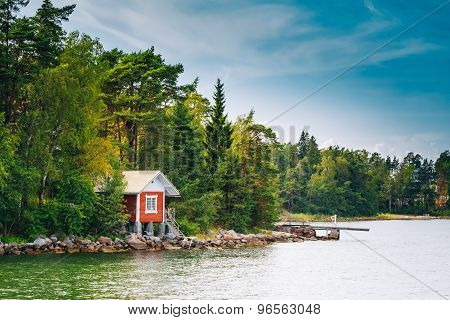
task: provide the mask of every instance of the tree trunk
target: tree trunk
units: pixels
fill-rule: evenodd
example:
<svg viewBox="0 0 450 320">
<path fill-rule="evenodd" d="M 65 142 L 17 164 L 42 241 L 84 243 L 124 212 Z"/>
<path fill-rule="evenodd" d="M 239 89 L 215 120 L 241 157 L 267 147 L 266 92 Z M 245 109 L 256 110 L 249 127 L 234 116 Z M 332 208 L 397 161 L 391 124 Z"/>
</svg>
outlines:
<svg viewBox="0 0 450 320">
<path fill-rule="evenodd" d="M 119 144 L 120 161 L 122 164 L 123 160 L 123 153 L 122 142 L 122 138 L 120 125 L 120 121 L 117 117 L 116 121 L 117 129 L 117 136 Z"/>
<path fill-rule="evenodd" d="M 133 131 L 134 145 L 134 167 L 137 168 L 138 162 L 138 127 L 136 123 L 135 123 Z"/>
<path fill-rule="evenodd" d="M 42 206 L 44 202 L 44 193 L 48 174 L 46 172 L 41 179 L 39 194 L 39 206 Z"/>
<path fill-rule="evenodd" d="M 59 124 L 57 124 L 55 128 L 54 133 L 51 140 L 52 142 L 49 152 L 49 161 L 46 165 L 46 166 L 45 170 L 41 179 L 39 194 L 39 206 L 42 206 L 44 202 L 44 194 L 47 181 L 48 177 L 50 162 L 53 158 L 53 155 L 56 149 L 57 145 L 57 139 L 61 131 L 60 127 L 59 129 Z"/>
<path fill-rule="evenodd" d="M 137 124 L 133 121 L 127 120 L 125 124 L 127 132 L 128 142 L 128 161 L 132 168 L 136 168 L 136 163 L 137 157 L 136 159 L 137 141 Z"/>
</svg>

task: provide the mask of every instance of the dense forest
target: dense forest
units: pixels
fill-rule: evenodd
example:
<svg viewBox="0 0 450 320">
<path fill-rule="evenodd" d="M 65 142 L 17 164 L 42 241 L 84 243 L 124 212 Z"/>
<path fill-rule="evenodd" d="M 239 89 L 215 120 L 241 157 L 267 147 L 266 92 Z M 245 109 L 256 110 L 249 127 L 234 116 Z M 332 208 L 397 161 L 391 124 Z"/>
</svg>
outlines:
<svg viewBox="0 0 450 320">
<path fill-rule="evenodd" d="M 0 226 L 3 237 L 13 235 L 29 238 L 39 234 L 64 234 L 91 235 L 112 234 L 120 230 L 128 219 L 122 204 L 122 170 L 162 170 L 181 192 L 183 198 L 170 204 L 176 208 L 179 221 L 186 233 L 193 234 L 218 226 L 244 231 L 271 226 L 282 211 L 348 215 L 371 215 L 381 212 L 445 214 L 449 210 L 448 187 L 450 180 L 450 152 L 445 150 L 435 163 L 411 152 L 402 160 L 395 158 L 382 158 L 378 153 L 336 147 L 320 150 L 314 136 L 304 131 L 297 143 L 281 144 L 271 129 L 255 122 L 253 110 L 232 122 L 227 116 L 224 84 L 219 80 L 214 84 L 215 92 L 211 102 L 197 91 L 198 78 L 187 84 L 180 84 L 178 79 L 183 70 L 182 64 L 169 65 L 153 48 L 137 52 L 124 52 L 119 49 L 105 50 L 99 40 L 76 32 L 66 34 L 62 25 L 75 10 L 75 6 L 55 7 L 50 0 L 45 0 L 32 17 L 25 17 L 20 13 L 29 0 L 0 0 Z M 94 193 L 94 186 L 99 186 L 103 192 Z"/>
</svg>

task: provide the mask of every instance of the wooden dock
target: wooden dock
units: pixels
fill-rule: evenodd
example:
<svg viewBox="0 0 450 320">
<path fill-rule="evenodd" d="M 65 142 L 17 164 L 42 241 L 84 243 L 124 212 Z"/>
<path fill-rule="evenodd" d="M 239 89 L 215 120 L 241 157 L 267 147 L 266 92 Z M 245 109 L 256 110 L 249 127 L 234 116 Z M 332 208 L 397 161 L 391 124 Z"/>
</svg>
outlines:
<svg viewBox="0 0 450 320">
<path fill-rule="evenodd" d="M 370 231 L 370 228 L 363 228 L 347 227 L 335 225 L 316 225 L 304 224 L 296 222 L 279 222 L 281 223 L 276 223 L 276 226 L 281 227 L 298 227 L 311 228 L 317 230 L 339 230 L 358 231 L 362 231 L 366 232 Z"/>
<path fill-rule="evenodd" d="M 297 222 L 282 222 L 276 223 L 277 229 L 282 231 L 296 234 L 304 236 L 320 238 L 316 235 L 316 231 L 321 230 L 325 231 L 325 237 L 319 237 L 322 239 L 326 239 L 339 240 L 341 230 L 352 231 L 360 231 L 367 232 L 371 229 L 367 228 L 361 228 L 340 226 L 335 223 L 331 225 L 315 225 L 305 224 Z"/>
</svg>

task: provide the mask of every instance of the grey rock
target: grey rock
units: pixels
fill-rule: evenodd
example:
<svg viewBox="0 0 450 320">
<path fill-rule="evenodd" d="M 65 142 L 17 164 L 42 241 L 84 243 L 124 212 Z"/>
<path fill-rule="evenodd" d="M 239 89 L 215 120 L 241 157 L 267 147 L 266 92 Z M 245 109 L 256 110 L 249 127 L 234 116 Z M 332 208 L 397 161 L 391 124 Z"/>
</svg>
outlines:
<svg viewBox="0 0 450 320">
<path fill-rule="evenodd" d="M 160 243 L 163 241 L 158 237 L 152 236 L 148 239 L 156 243 Z"/>
<path fill-rule="evenodd" d="M 186 238 L 182 240 L 181 239 L 180 245 L 184 248 L 188 248 L 192 246 L 192 244 L 190 240 Z"/>
<path fill-rule="evenodd" d="M 238 236 L 238 234 L 233 230 L 229 230 L 225 232 L 227 233 L 226 234 L 230 235 L 234 238 L 237 238 Z"/>
<path fill-rule="evenodd" d="M 88 246 L 92 244 L 92 241 L 88 239 L 85 239 L 81 241 L 81 245 Z"/>
<path fill-rule="evenodd" d="M 173 233 L 169 233 L 165 235 L 166 239 L 170 240 L 174 240 L 176 239 L 176 235 Z"/>
<path fill-rule="evenodd" d="M 35 239 L 33 243 L 35 248 L 42 248 L 46 246 L 47 244 L 46 240 L 43 238 L 39 237 Z"/>
</svg>

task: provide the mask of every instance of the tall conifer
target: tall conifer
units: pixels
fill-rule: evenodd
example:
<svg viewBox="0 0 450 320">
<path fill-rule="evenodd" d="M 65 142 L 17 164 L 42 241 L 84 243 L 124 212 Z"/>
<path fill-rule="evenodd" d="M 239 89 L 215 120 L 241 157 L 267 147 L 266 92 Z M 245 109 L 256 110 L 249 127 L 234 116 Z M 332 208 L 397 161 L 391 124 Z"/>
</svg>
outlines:
<svg viewBox="0 0 450 320">
<path fill-rule="evenodd" d="M 210 170 L 213 174 L 217 169 L 218 165 L 225 157 L 226 151 L 231 145 L 232 140 L 231 137 L 232 130 L 230 120 L 229 122 L 225 113 L 225 100 L 224 85 L 219 78 L 215 86 L 214 103 L 210 111 L 210 115 L 206 127 L 206 138 L 205 145 L 208 163 Z"/>
</svg>

